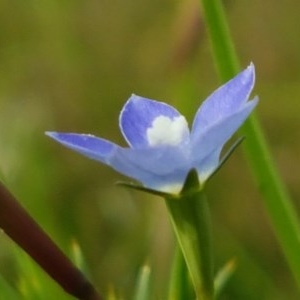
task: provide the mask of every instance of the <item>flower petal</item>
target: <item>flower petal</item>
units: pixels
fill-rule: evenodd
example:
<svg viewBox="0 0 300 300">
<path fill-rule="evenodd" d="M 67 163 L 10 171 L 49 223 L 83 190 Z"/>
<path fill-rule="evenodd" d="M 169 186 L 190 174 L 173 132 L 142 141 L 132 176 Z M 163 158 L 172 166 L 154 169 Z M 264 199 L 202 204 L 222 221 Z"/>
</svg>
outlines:
<svg viewBox="0 0 300 300">
<path fill-rule="evenodd" d="M 117 171 L 125 175 L 143 183 L 144 187 L 154 188 L 168 192 L 178 192 L 182 186 L 187 173 L 191 169 L 188 156 L 184 149 L 180 147 L 165 147 L 141 149 L 122 148 L 106 140 L 87 134 L 64 133 L 52 132 L 46 132 L 47 135 L 65 146 L 82 154 L 88 157 L 109 165 Z"/>
<path fill-rule="evenodd" d="M 191 156 L 195 159 L 198 166 L 202 166 L 200 165 L 203 164 L 203 160 L 218 149 L 220 149 L 242 124 L 252 111 L 255 107 L 258 102 L 258 98 L 256 96 L 254 99 L 248 102 L 241 108 L 233 114 L 221 120 L 217 123 L 209 127 L 203 132 L 196 137 L 195 135 L 191 143 L 192 151 Z M 214 164 L 210 167 L 214 170 Z"/>
<path fill-rule="evenodd" d="M 111 156 L 118 147 L 118 146 L 106 140 L 87 134 L 64 133 L 54 132 L 46 132 L 45 134 L 50 137 L 67 147 L 80 153 L 90 158 L 106 163 Z"/>
<path fill-rule="evenodd" d="M 185 150 L 177 147 L 161 147 L 159 148 L 137 149 L 123 148 L 119 148 L 114 154 L 109 161 L 109 163 L 114 169 L 123 174 L 142 182 L 144 186 L 155 189 L 170 191 L 168 188 L 161 188 L 163 187 L 176 185 L 181 187 L 188 172 L 191 168 L 189 158 Z"/>
<path fill-rule="evenodd" d="M 215 170 L 219 165 L 221 151 L 223 147 L 223 144 L 222 146 L 218 148 L 200 161 L 195 160 L 193 163 L 197 171 L 199 179 L 200 184 L 204 183 L 207 179 Z"/>
<path fill-rule="evenodd" d="M 199 131 L 204 131 L 207 127 L 212 126 L 216 123 L 239 110 L 242 105 L 247 101 L 253 88 L 255 79 L 255 72 L 254 65 L 251 63 L 248 67 L 232 79 L 219 88 L 208 97 L 202 104 L 198 110 L 196 114 L 192 128 L 192 132 L 191 135 L 197 135 Z"/>
<path fill-rule="evenodd" d="M 164 103 L 134 95 L 132 95 L 127 102 L 123 108 L 120 115 L 120 121 L 119 119 L 120 128 L 127 142 L 131 147 L 136 148 L 146 148 L 150 146 L 149 139 L 147 135 L 147 130 L 153 126 L 153 122 L 159 117 L 166 117 L 172 120 L 178 117 L 182 117 L 180 113 L 176 109 L 171 106 Z M 185 135 L 182 139 L 186 139 L 190 136 L 188 131 L 183 134 Z"/>
</svg>

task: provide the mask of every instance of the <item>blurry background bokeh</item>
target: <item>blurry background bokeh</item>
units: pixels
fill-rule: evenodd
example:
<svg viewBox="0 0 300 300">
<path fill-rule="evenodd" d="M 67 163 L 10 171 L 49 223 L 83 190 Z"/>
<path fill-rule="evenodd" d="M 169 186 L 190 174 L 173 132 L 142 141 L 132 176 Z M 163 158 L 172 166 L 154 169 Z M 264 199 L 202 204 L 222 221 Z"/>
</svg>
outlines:
<svg viewBox="0 0 300 300">
<path fill-rule="evenodd" d="M 47 0 L 39 1 L 1 0 L 0 5 L 0 161 L 1 177 L 26 208 L 67 254 L 74 239 L 82 249 L 90 276 L 102 292 L 113 286 L 121 294 L 130 299 L 138 269 L 147 261 L 152 267 L 154 299 L 163 299 L 174 248 L 174 240 L 163 200 L 115 186 L 116 181 L 124 178 L 109 168 L 87 159 L 55 143 L 44 135 L 45 130 L 92 133 L 125 145 L 118 127 L 118 113 L 131 93 L 167 102 L 175 106 L 191 121 L 202 100 L 220 84 L 215 68 L 198 1 L 139 0 Z M 256 111 L 262 123 L 278 167 L 294 200 L 295 208 L 300 209 L 299 165 L 300 161 L 300 33 L 299 20 L 300 2 L 296 0 L 281 1 L 275 0 L 232 0 L 224 2 L 233 36 L 243 67 L 252 61 L 256 64 L 257 78 L 255 92 L 261 100 Z M 220 299 L 298 299 L 295 284 L 274 235 L 257 188 L 254 183 L 250 169 L 240 147 L 207 188 L 213 220 L 216 269 L 234 256 L 239 266 Z M 13 286 L 18 274 L 14 253 L 15 245 L 1 234 L 0 239 L 0 272 Z"/>
</svg>

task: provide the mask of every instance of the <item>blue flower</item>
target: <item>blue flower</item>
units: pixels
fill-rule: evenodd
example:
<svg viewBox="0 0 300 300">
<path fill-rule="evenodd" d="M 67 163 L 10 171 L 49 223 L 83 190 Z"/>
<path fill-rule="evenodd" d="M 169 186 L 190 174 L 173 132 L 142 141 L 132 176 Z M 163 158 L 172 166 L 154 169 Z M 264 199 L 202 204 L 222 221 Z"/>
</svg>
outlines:
<svg viewBox="0 0 300 300">
<path fill-rule="evenodd" d="M 165 192 L 176 193 L 180 191 L 189 171 L 193 168 L 197 170 L 200 185 L 204 183 L 219 166 L 221 150 L 226 142 L 242 124 L 252 111 L 258 102 L 258 98 L 248 101 L 255 79 L 254 65 L 250 63 L 248 67 L 231 80 L 212 93 L 202 104 L 197 112 L 190 132 L 186 119 L 174 108 L 167 104 L 135 95 L 131 96 L 124 106 L 120 114 L 119 123 L 121 131 L 129 146 L 128 148 L 121 147 L 107 140 L 87 134 L 49 132 L 45 133 L 65 146 L 82 154 L 110 166 L 122 174 L 140 181 L 145 187 Z"/>
</svg>

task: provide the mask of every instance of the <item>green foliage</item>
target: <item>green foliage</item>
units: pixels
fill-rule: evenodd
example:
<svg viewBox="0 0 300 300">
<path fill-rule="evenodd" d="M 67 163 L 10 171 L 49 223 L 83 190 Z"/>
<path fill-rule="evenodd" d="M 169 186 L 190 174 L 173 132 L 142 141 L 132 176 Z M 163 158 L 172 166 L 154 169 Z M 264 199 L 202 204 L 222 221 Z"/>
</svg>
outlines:
<svg viewBox="0 0 300 300">
<path fill-rule="evenodd" d="M 19 300 L 21 299 L 20 294 L 19 296 L 18 291 L 13 288 L 6 280 L 6 279 L 1 276 L 0 277 L 0 282 L 1 298 L 2 296 L 4 300 L 5 299 Z"/>
<path fill-rule="evenodd" d="M 175 247 L 166 210 L 161 199 L 113 186 L 114 181 L 123 180 L 116 173 L 57 146 L 42 135 L 45 130 L 58 130 L 93 133 L 122 142 L 115 124 L 121 107 L 132 92 L 168 102 L 179 108 L 183 114 L 192 117 L 201 102 L 219 83 L 213 67 L 198 1 L 60 1 L 56 0 L 36 1 L 3 0 L 0 5 L 0 162 L 1 176 L 23 205 L 67 254 L 74 236 L 81 247 L 85 260 L 83 268 L 107 299 L 132 299 L 136 286 L 137 275 L 146 257 L 151 269 L 151 287 L 153 299 L 165 299 L 169 289 L 167 285 Z M 258 113 L 276 161 L 294 199 L 300 197 L 298 164 L 300 147 L 298 106 L 300 91 L 300 44 L 298 36 L 298 0 L 283 2 L 253 0 L 249 1 L 226 1 L 226 11 L 234 41 L 244 66 L 253 60 L 257 71 L 257 84 L 255 93 L 261 97 Z M 206 187 L 213 218 L 216 271 L 234 256 L 238 267 L 224 288 L 219 299 L 267 300 L 297 299 L 299 294 L 263 208 L 263 202 L 252 180 L 239 149 Z M 26 299 L 25 290 L 35 299 L 65 299 L 69 297 L 23 253 L 13 245 L 0 243 L 0 299 Z M 188 281 L 183 270 L 181 291 L 188 294 Z M 299 206 L 296 201 L 292 212 L 297 213 Z M 280 208 L 276 221 L 282 220 Z M 244 144 L 252 144 L 247 135 Z"/>
<path fill-rule="evenodd" d="M 300 290 L 300 225 L 291 200 L 276 168 L 259 122 L 254 114 L 245 123 L 243 127 L 243 131 L 248 138 L 248 142 L 245 147 L 245 151 L 250 165 L 252 169 L 258 187 L 263 197 L 267 212 L 271 219 L 277 237 L 292 271 Z M 223 82 L 233 75 L 238 69 L 237 56 L 234 49 L 221 3 L 214 0 L 203 0 L 204 14 L 212 43 L 215 61 Z"/>
</svg>

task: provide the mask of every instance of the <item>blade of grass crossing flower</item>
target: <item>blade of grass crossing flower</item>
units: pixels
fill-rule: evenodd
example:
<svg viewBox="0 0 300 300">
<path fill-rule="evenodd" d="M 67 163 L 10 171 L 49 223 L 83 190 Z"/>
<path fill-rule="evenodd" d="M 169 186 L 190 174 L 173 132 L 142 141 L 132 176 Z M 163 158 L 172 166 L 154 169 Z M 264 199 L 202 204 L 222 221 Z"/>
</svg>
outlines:
<svg viewBox="0 0 300 300">
<path fill-rule="evenodd" d="M 198 300 L 209 300 L 213 299 L 213 263 L 212 256 L 211 233 L 211 228 L 208 204 L 204 194 L 200 189 L 197 174 L 195 170 L 192 170 L 189 174 L 179 198 L 170 197 L 165 199 L 170 215 L 173 227 L 187 266 L 194 288 L 196 296 Z"/>
<path fill-rule="evenodd" d="M 134 298 L 132 299 L 137 300 L 146 300 L 150 299 L 150 277 L 151 273 L 150 268 L 148 265 L 144 265 L 141 269 L 138 276 L 136 288 Z"/>
<path fill-rule="evenodd" d="M 194 299 L 195 295 L 187 268 L 186 264 L 181 251 L 178 246 L 176 248 L 173 260 L 173 264 L 171 270 L 168 293 L 168 299 L 171 300 Z"/>
<path fill-rule="evenodd" d="M 290 198 L 274 164 L 271 154 L 264 137 L 259 122 L 253 114 L 245 123 L 242 128 L 243 133 L 246 137 L 248 142 L 243 145 L 245 150 L 256 181 L 264 198 L 264 202 L 276 234 L 299 288 L 300 288 L 300 225 Z M 224 81 L 236 74 L 239 69 L 239 64 L 229 31 L 221 1 L 215 0 L 201 0 L 202 4 L 204 16 L 212 46 L 214 56 L 218 71 L 223 82 Z"/>
</svg>

